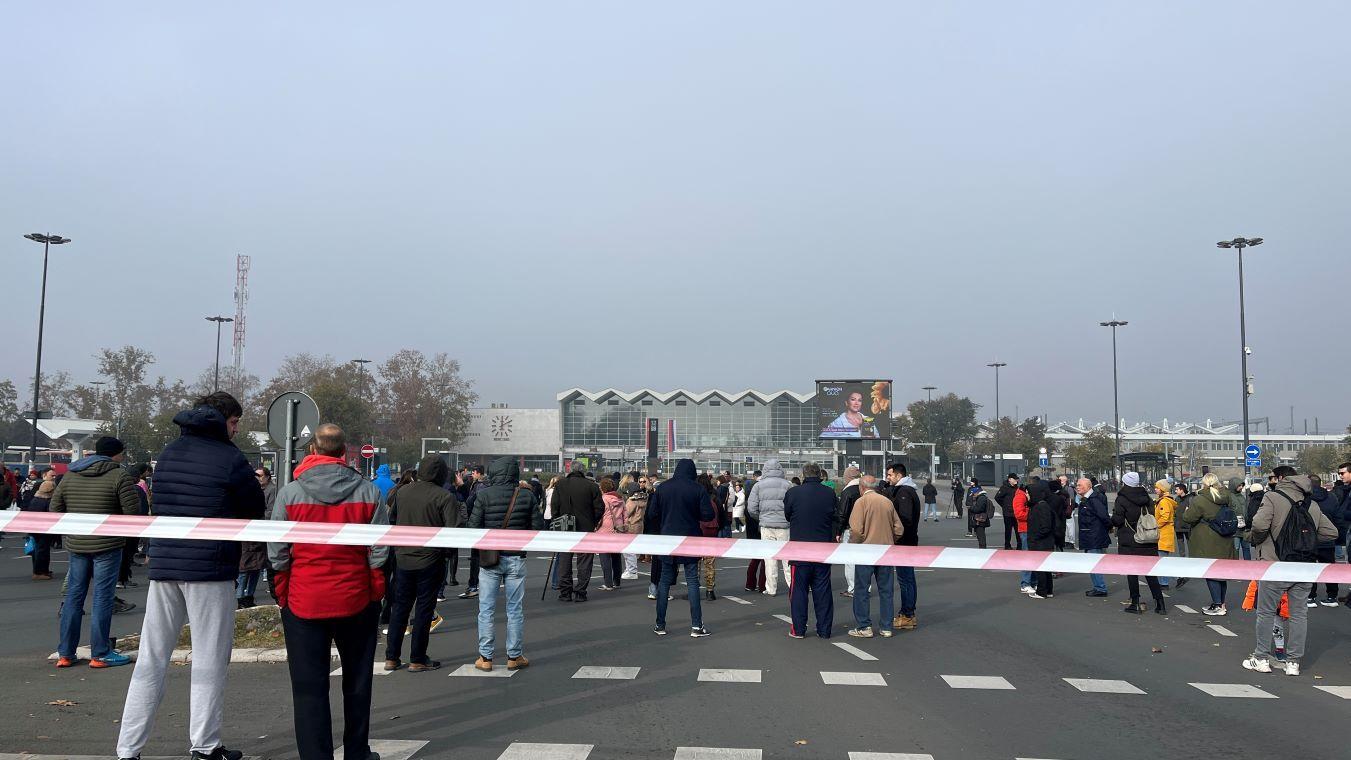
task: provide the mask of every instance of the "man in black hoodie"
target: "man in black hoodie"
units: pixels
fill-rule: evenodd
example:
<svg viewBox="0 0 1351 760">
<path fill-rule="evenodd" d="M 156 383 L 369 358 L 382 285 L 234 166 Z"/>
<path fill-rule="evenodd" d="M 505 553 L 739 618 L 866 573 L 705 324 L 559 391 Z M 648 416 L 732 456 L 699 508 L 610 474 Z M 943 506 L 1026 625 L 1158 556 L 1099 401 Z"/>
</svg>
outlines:
<svg viewBox="0 0 1351 760">
<path fill-rule="evenodd" d="M 1049 485 L 1034 476 L 1029 485 L 1028 548 L 1034 551 L 1052 551 L 1056 549 L 1056 524 L 1063 524 L 1060 518 L 1061 508 L 1059 498 L 1052 495 Z M 1052 598 L 1053 592 L 1053 573 L 1038 571 L 1034 573 L 1036 580 L 1036 587 L 1030 597 L 1036 599 Z"/>
<path fill-rule="evenodd" d="M 1004 549 L 1008 550 L 1017 548 L 1017 522 L 1013 507 L 1016 494 L 1019 487 L 1019 476 L 1015 473 L 1010 473 L 1007 477 L 1005 484 L 1001 485 L 995 496 L 995 500 L 1001 508 L 1005 528 Z"/>
<path fill-rule="evenodd" d="M 696 468 L 692 459 L 679 459 L 673 477 L 659 485 L 650 498 L 645 516 L 647 532 L 670 536 L 703 536 L 699 522 L 713 520 L 716 515 L 712 499 L 707 490 L 696 481 Z M 698 638 L 710 635 L 702 621 L 699 567 L 699 557 L 663 557 L 655 558 L 661 571 L 656 590 L 656 621 L 653 631 L 658 636 L 666 635 L 666 617 L 670 588 L 675 582 L 675 564 L 684 565 L 691 615 L 691 637 Z"/>
<path fill-rule="evenodd" d="M 399 669 L 403 637 L 412 612 L 409 673 L 438 669 L 441 663 L 427 658 L 428 635 L 435 610 L 437 590 L 445 577 L 445 549 L 426 547 L 395 547 L 394 555 L 395 564 L 393 602 L 386 648 L 385 671 Z M 397 526 L 448 528 L 459 527 L 458 501 L 444 488 L 450 470 L 439 454 L 428 454 L 419 464 L 416 481 L 397 489 L 389 503 L 390 523 Z"/>
</svg>

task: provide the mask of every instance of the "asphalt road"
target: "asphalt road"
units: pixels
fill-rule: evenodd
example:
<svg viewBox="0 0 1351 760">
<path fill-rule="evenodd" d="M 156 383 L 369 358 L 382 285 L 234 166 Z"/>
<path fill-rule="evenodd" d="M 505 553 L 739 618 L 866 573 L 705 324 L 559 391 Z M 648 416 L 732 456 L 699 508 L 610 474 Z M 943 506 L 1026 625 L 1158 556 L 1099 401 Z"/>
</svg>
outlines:
<svg viewBox="0 0 1351 760">
<path fill-rule="evenodd" d="M 1197 610 L 1209 602 L 1202 581 L 1172 592 L 1168 616 L 1121 614 L 1124 579 L 1112 579 L 1109 599 L 1086 599 L 1087 577 L 1059 579 L 1054 600 L 1032 600 L 1019 593 L 1017 574 L 951 570 L 919 573 L 919 629 L 888 639 L 859 640 L 845 635 L 853 620 L 838 569 L 835 578 L 835 634 L 830 641 L 787 638 L 787 600 L 744 592 L 744 559 L 720 563 L 719 601 L 703 604 L 711 637 L 696 640 L 683 635 L 689 609 L 677 591 L 666 638 L 652 636 L 653 603 L 645 599 L 645 578 L 611 593 L 593 590 L 586 605 L 539 600 L 547 560 L 532 557 L 527 598 L 526 651 L 533 665 L 509 678 L 456 677 L 450 673 L 475 657 L 474 602 L 452 598 L 439 606 L 447 622 L 432 636 L 431 655 L 446 664 L 434 673 L 376 676 L 372 737 L 409 744 L 379 744 L 387 759 L 448 757 L 468 760 L 590 758 L 837 758 L 841 760 L 1071 758 L 1190 758 L 1218 753 L 1228 758 L 1334 758 L 1347 756 L 1340 726 L 1351 711 L 1351 609 L 1311 608 L 1309 645 L 1301 678 L 1251 673 L 1239 665 L 1252 646 L 1254 616 L 1239 610 L 1243 584 L 1231 583 L 1229 616 L 1220 619 L 1182 612 L 1178 604 Z M 58 583 L 33 583 L 9 536 L 0 565 L 0 754 L 111 755 L 130 669 L 56 671 L 45 658 L 54 650 Z M 295 758 L 288 679 L 285 665 L 232 664 L 225 732 L 227 744 L 259 757 Z M 175 670 L 148 755 L 181 756 L 186 743 L 187 667 Z M 921 525 L 924 544 L 971 546 L 956 520 Z M 583 668 L 638 668 L 634 678 L 575 679 Z M 701 680 L 701 670 L 752 670 L 742 681 Z M 1214 697 L 1194 684 L 1222 684 L 1257 696 Z M 140 618 L 134 613 L 115 617 L 114 634 L 136 631 Z M 1091 679 L 1108 693 L 1083 691 L 1064 679 Z M 698 754 L 694 747 L 759 751 Z M 131 589 L 121 595 L 140 604 L 145 590 Z M 1003 679 L 966 684 L 959 675 Z M 47 704 L 63 698 L 80 704 L 66 707 Z"/>
</svg>

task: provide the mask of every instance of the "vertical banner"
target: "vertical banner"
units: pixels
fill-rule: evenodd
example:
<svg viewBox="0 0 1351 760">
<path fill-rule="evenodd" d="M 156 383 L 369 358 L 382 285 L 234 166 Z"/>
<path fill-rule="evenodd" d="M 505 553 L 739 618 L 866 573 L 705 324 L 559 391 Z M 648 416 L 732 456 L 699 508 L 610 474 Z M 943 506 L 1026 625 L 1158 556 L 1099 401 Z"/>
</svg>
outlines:
<svg viewBox="0 0 1351 760">
<path fill-rule="evenodd" d="M 668 453 L 675 453 L 677 449 L 677 421 L 673 418 L 668 420 Z"/>
<path fill-rule="evenodd" d="M 646 421 L 646 438 L 645 442 L 646 450 L 646 455 L 648 459 L 654 459 L 658 457 L 659 453 L 659 427 L 660 421 L 656 418 L 648 418 Z"/>
</svg>

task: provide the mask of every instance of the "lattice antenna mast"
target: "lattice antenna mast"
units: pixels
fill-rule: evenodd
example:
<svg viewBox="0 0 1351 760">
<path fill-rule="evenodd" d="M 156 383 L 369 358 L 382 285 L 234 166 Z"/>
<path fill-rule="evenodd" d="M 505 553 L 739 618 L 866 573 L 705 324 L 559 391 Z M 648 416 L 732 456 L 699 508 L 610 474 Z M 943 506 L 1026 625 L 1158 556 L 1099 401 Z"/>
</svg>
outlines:
<svg viewBox="0 0 1351 760">
<path fill-rule="evenodd" d="M 237 258 L 237 271 L 234 297 L 236 308 L 234 323 L 233 352 L 233 365 L 237 376 L 243 365 L 243 350 L 245 345 L 246 329 L 245 307 L 248 301 L 248 276 L 251 260 L 250 256 L 239 254 Z"/>
</svg>

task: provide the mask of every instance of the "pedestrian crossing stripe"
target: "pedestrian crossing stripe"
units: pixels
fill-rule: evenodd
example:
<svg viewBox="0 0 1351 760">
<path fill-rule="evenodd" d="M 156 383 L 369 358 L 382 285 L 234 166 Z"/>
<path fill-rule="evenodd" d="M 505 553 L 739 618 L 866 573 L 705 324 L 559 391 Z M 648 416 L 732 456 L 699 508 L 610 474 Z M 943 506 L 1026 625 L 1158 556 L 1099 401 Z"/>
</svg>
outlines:
<svg viewBox="0 0 1351 760">
<path fill-rule="evenodd" d="M 561 744 L 514 742 L 499 756 L 497 760 L 587 760 L 595 745 L 585 744 Z"/>
</svg>

